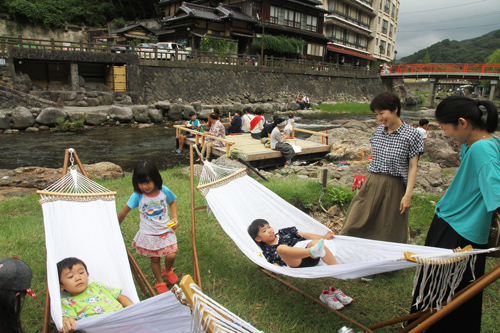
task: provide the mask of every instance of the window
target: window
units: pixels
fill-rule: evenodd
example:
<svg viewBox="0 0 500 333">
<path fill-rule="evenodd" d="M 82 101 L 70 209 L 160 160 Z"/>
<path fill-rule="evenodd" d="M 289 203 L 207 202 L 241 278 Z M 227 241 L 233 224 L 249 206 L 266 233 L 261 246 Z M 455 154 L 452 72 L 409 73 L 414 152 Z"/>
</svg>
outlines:
<svg viewBox="0 0 500 333">
<path fill-rule="evenodd" d="M 356 45 L 356 33 L 355 33 L 351 31 L 347 31 L 347 43 L 354 46 Z"/>
<path fill-rule="evenodd" d="M 284 25 L 286 26 L 293 27 L 294 25 L 294 11 L 286 9 L 284 9 L 285 13 Z"/>
<path fill-rule="evenodd" d="M 394 19 L 395 18 L 396 6 L 393 2 L 392 6 L 391 17 Z"/>
<path fill-rule="evenodd" d="M 388 22 L 387 20 L 383 20 L 382 31 L 383 34 L 387 34 L 388 30 Z"/>
<path fill-rule="evenodd" d="M 312 31 L 316 31 L 317 29 L 317 17 L 309 15 L 307 15 L 306 26 L 306 30 Z"/>
<path fill-rule="evenodd" d="M 270 11 L 270 22 L 276 24 L 278 24 L 278 7 L 274 6 L 271 6 Z"/>
<path fill-rule="evenodd" d="M 389 37 L 392 37 L 393 27 L 392 23 L 391 25 L 390 23 L 389 33 Z"/>
<path fill-rule="evenodd" d="M 365 26 L 369 27 L 370 23 L 370 19 L 369 15 L 365 14 L 366 13 L 361 13 L 360 20 L 361 24 L 365 25 Z"/>
<path fill-rule="evenodd" d="M 358 35 L 358 46 L 366 51 L 368 43 L 368 38 L 364 36 Z"/>
<path fill-rule="evenodd" d="M 335 9 L 336 4 L 338 1 L 333 0 L 329 0 L 328 3 L 328 10 L 330 11 L 334 11 Z"/>
<path fill-rule="evenodd" d="M 389 42 L 387 49 L 387 56 L 390 57 L 391 53 L 391 45 Z"/>
<path fill-rule="evenodd" d="M 323 47 L 322 45 L 314 44 L 308 44 L 307 47 L 307 54 L 309 55 L 321 57 L 323 56 Z"/>
<path fill-rule="evenodd" d="M 301 22 L 302 14 L 298 12 L 295 12 L 295 14 L 294 27 L 300 29 L 301 27 Z"/>
<path fill-rule="evenodd" d="M 384 55 L 383 54 L 385 55 L 386 51 L 386 46 L 385 48 L 386 42 L 386 41 L 381 40 L 380 43 L 379 52 L 380 50 L 380 55 Z"/>
<path fill-rule="evenodd" d="M 390 0 L 385 0 L 384 11 L 385 13 L 390 14 L 391 4 Z"/>
</svg>

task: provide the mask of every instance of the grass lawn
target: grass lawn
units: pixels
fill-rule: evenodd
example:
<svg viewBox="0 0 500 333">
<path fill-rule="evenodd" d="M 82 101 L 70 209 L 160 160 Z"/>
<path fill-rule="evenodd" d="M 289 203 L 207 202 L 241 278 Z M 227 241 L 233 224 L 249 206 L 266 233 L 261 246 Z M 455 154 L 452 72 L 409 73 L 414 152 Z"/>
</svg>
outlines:
<svg viewBox="0 0 500 333">
<path fill-rule="evenodd" d="M 336 104 L 320 104 L 312 108 L 315 110 L 319 110 L 327 113 L 338 114 L 342 114 L 365 115 L 371 115 L 373 114 L 370 109 L 369 103 L 338 103 Z"/>
<path fill-rule="evenodd" d="M 231 239 L 226 235 L 212 215 L 208 216 L 205 210 L 198 210 L 197 215 L 197 244 L 204 292 L 229 309 L 262 330 L 268 332 L 335 332 L 343 326 L 351 327 L 358 331 L 355 325 L 337 316 L 327 309 L 302 296 L 261 272 L 254 264 L 241 253 Z M 30 333 L 40 331 L 42 324 L 46 279 L 44 232 L 41 208 L 37 196 L 30 196 L 10 199 L 0 203 L 1 224 L 0 251 L 2 257 L 17 256 L 28 264 L 34 272 L 32 288 L 38 295 L 37 300 L 27 296 L 22 314 L 25 331 Z M 379 275 L 372 283 L 364 282 L 359 279 L 346 281 L 329 278 L 317 279 L 302 279 L 279 276 L 284 280 L 297 287 L 315 298 L 319 297 L 322 290 L 334 285 L 355 299 L 354 303 L 346 308 L 343 313 L 366 326 L 409 313 L 414 268 Z M 164 182 L 178 197 L 179 218 L 180 226 L 177 231 L 179 250 L 175 264 L 177 275 L 192 274 L 192 248 L 190 242 L 190 200 L 189 177 L 176 168 L 162 172 Z M 292 202 L 304 199 L 303 208 L 317 203 L 321 190 L 318 184 L 309 182 L 281 181 L 274 180 L 268 185 L 277 193 Z M 438 197 L 416 197 L 410 215 L 413 236 L 412 241 L 421 244 L 433 214 L 433 203 Z M 497 297 L 500 291 L 500 282 L 497 281 L 485 290 L 483 308 L 483 332 L 493 332 L 498 330 L 500 301 Z M 106 187 L 117 192 L 116 204 L 118 213 L 132 193 L 131 176 L 119 180 L 99 182 Z M 132 211 L 124 221 L 121 228 L 127 247 L 132 250 L 131 242 L 139 226 L 138 211 Z M 135 257 L 151 282 L 153 281 L 148 259 L 136 254 Z M 500 260 L 488 258 L 487 271 L 499 264 Z M 397 332 L 400 326 L 377 330 L 377 332 Z M 205 205 L 202 196 L 196 193 L 196 206 Z M 244 193 L 240 198 L 236 198 L 232 204 L 244 204 Z M 52 324 L 50 332 L 57 332 Z"/>
</svg>

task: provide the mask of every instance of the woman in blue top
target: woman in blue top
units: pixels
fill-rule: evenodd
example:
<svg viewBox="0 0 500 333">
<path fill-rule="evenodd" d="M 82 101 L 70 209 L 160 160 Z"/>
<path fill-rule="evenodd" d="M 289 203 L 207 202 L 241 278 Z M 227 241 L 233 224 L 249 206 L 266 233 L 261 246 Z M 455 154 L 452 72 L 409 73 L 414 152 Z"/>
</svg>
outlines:
<svg viewBox="0 0 500 333">
<path fill-rule="evenodd" d="M 437 107 L 435 116 L 445 135 L 454 139 L 461 147 L 460 155 L 461 159 L 461 164 L 446 193 L 436 206 L 435 214 L 424 245 L 450 249 L 461 247 L 471 244 L 475 248 L 485 248 L 487 241 L 494 211 L 500 207 L 500 140 L 490 134 L 496 130 L 498 123 L 498 115 L 496 107 L 490 102 L 485 100 L 475 100 L 462 96 L 451 96 L 442 101 Z M 482 292 L 433 325 L 427 332 L 480 332 L 481 324 Z M 478 255 L 475 265 L 474 274 L 476 279 L 484 275 L 486 256 Z M 473 278 L 472 269 L 468 267 L 456 292 L 467 286 Z M 419 310 L 412 307 L 412 312 Z"/>
</svg>

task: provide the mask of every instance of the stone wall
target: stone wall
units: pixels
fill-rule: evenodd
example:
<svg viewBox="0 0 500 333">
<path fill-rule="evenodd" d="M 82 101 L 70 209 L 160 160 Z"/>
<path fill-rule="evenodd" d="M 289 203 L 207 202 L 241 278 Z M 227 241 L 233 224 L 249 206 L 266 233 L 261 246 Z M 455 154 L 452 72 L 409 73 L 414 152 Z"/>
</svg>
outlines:
<svg viewBox="0 0 500 333">
<path fill-rule="evenodd" d="M 168 63 L 162 66 L 143 65 L 142 61 L 139 67 L 143 101 L 144 104 L 166 100 L 173 102 L 186 102 L 199 101 L 211 104 L 221 104 L 233 102 L 248 103 L 276 101 L 281 98 L 291 97 L 295 99 L 298 94 L 310 94 L 312 102 L 323 101 L 338 101 L 363 100 L 383 91 L 383 87 L 378 77 L 357 77 L 353 75 L 333 73 L 266 68 L 200 64 L 175 62 L 175 64 Z"/>
</svg>

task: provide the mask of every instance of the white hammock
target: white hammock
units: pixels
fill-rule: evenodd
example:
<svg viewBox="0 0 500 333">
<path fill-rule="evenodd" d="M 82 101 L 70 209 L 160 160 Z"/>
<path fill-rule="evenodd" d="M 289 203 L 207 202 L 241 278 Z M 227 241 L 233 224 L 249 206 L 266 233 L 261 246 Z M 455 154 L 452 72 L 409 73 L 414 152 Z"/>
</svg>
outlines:
<svg viewBox="0 0 500 333">
<path fill-rule="evenodd" d="M 137 295 L 128 260 L 126 250 L 117 218 L 114 193 L 71 169 L 63 178 L 40 193 L 44 220 L 47 255 L 47 271 L 48 287 L 51 298 L 51 314 L 58 330 L 62 328 L 61 296 L 56 263 L 67 257 L 78 257 L 87 264 L 89 275 L 89 282 L 98 281 L 114 287 L 122 289 L 122 293 L 130 298 L 135 304 L 119 311 L 78 320 L 75 328 L 89 332 L 189 332 L 191 319 L 189 308 L 180 304 L 172 293 L 168 292 L 141 302 Z"/>
<path fill-rule="evenodd" d="M 299 231 L 324 235 L 329 229 L 325 226 L 287 202 L 258 182 L 242 173 L 232 178 L 226 176 L 224 181 L 213 186 L 208 183 L 213 179 L 219 179 L 215 174 L 221 170 L 227 175 L 230 170 L 205 161 L 204 169 L 198 188 L 202 188 L 207 204 L 224 230 L 246 256 L 259 266 L 275 273 L 301 278 L 311 278 L 332 277 L 342 279 L 352 279 L 416 266 L 416 263 L 400 260 L 406 251 L 426 255 L 453 254 L 451 250 L 407 244 L 371 240 L 347 236 L 337 236 L 332 240 L 325 241 L 325 244 L 335 256 L 340 265 L 321 265 L 315 267 L 301 268 L 292 268 L 285 266 L 277 266 L 269 263 L 261 254 L 261 250 L 247 233 L 247 228 L 254 219 L 261 218 L 266 219 L 275 230 L 291 226 L 297 227 Z"/>
</svg>

